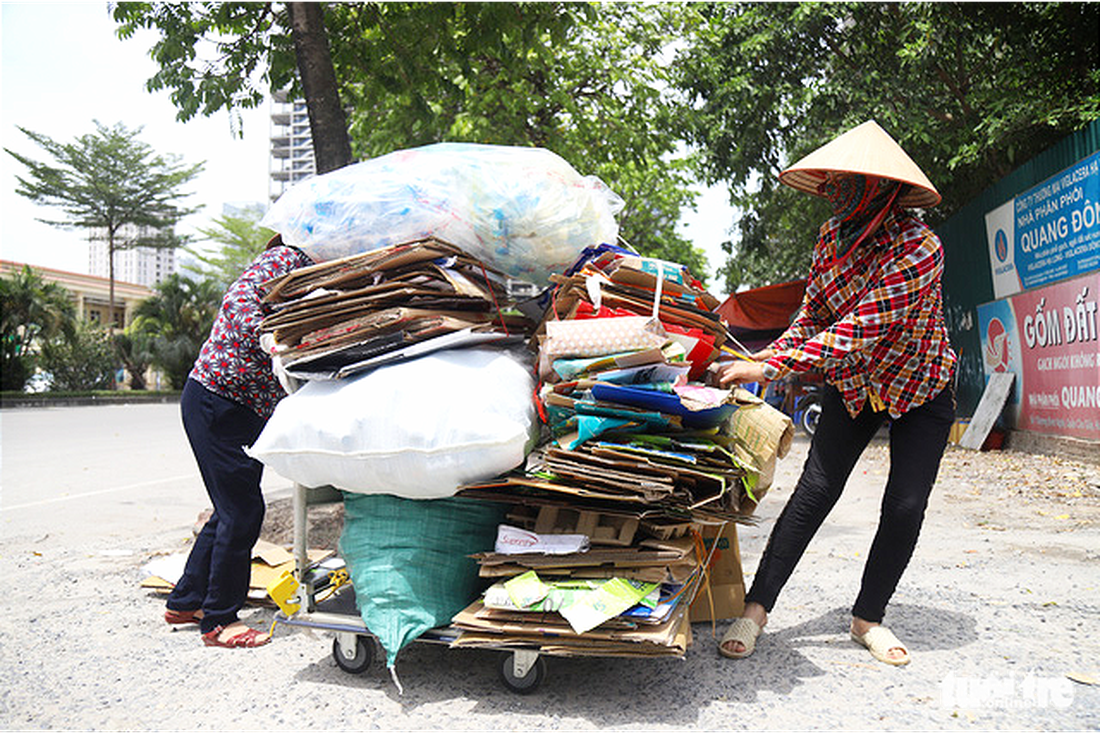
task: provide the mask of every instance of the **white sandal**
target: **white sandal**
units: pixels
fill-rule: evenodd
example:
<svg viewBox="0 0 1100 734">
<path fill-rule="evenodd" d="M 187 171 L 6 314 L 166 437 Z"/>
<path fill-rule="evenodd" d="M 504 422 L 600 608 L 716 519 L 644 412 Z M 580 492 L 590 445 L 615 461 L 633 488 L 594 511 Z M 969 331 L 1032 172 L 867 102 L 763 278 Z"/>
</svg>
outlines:
<svg viewBox="0 0 1100 734">
<path fill-rule="evenodd" d="M 905 645 L 886 627 L 879 625 L 870 628 L 864 635 L 858 635 L 852 630 L 851 638 L 865 647 L 870 651 L 873 657 L 882 662 L 897 666 L 905 665 L 910 662 L 910 655 Z M 888 653 L 893 649 L 899 649 L 903 651 L 902 657 L 890 657 Z"/>
<path fill-rule="evenodd" d="M 761 634 L 761 627 L 751 619 L 743 617 L 734 620 L 724 635 L 718 647 L 720 654 L 729 658 L 740 659 L 751 655 L 755 648 L 756 639 Z M 723 646 L 728 642 L 739 642 L 743 645 L 744 650 L 737 652 L 729 650 Z"/>
</svg>

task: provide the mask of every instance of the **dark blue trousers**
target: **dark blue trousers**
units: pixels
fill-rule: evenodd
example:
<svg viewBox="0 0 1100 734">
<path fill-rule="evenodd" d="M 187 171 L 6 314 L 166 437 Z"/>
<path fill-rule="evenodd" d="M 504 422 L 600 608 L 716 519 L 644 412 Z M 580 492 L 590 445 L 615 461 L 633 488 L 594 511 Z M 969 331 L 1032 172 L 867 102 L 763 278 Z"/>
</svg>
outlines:
<svg viewBox="0 0 1100 734">
<path fill-rule="evenodd" d="M 252 549 L 260 533 L 265 507 L 260 488 L 262 464 L 246 455 L 242 447 L 253 445 L 266 421 L 247 407 L 213 393 L 189 378 L 181 395 L 181 409 L 183 424 L 214 510 L 196 539 L 187 561 L 183 575 L 169 596 L 167 606 L 172 610 L 187 611 L 201 609 L 204 615 L 199 629 L 204 633 L 236 621 L 238 612 L 246 600 L 250 581 Z"/>
<path fill-rule="evenodd" d="M 890 469 L 880 510 L 879 525 L 865 564 L 860 591 L 852 610 L 852 615 L 871 622 L 881 622 L 887 605 L 915 549 L 928 500 L 955 416 L 954 393 L 949 386 L 933 399 L 892 421 L 889 428 Z M 773 528 L 745 602 L 757 602 L 770 612 L 779 594 L 815 533 L 839 498 L 851 472 L 864 449 L 888 417 L 888 412 L 875 412 L 867 405 L 855 419 L 848 414 L 838 389 L 827 385 L 822 395 L 822 411 L 800 479 Z"/>
</svg>

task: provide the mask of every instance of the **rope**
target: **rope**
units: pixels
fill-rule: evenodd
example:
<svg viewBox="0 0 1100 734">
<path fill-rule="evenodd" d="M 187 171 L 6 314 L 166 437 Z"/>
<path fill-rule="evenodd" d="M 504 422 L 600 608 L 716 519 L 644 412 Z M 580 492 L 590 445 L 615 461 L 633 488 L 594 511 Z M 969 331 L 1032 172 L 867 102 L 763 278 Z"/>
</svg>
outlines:
<svg viewBox="0 0 1100 734">
<path fill-rule="evenodd" d="M 481 269 L 494 306 L 503 329 L 506 336 L 510 336 L 510 334 L 495 295 L 495 292 L 490 282 L 483 262 L 479 260 L 478 263 Z"/>
</svg>

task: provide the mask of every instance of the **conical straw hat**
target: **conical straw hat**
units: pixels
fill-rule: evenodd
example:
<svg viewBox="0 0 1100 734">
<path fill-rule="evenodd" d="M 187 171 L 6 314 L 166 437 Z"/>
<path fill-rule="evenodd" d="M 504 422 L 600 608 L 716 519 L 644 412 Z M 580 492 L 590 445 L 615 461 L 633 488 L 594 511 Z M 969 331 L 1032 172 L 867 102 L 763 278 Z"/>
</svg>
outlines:
<svg viewBox="0 0 1100 734">
<path fill-rule="evenodd" d="M 779 174 L 780 182 L 802 191 L 819 196 L 818 186 L 829 172 L 841 172 L 883 177 L 911 184 L 912 188 L 897 200 L 903 206 L 927 208 L 938 204 L 942 198 L 928 178 L 896 142 L 872 119 L 852 129 L 819 148 Z"/>
</svg>

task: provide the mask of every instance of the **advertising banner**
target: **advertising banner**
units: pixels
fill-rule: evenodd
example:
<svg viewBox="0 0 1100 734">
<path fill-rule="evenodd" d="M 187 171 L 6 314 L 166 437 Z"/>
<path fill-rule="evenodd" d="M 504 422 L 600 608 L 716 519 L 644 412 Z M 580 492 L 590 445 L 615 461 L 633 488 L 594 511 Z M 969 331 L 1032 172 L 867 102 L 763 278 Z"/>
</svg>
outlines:
<svg viewBox="0 0 1100 734">
<path fill-rule="evenodd" d="M 1100 152 L 1096 152 L 987 213 L 985 218 L 995 297 L 1000 298 L 1100 269 Z"/>
<path fill-rule="evenodd" d="M 1016 429 L 1100 441 L 1100 317 L 1097 313 L 1100 272 L 1098 272 L 978 306 L 978 317 L 986 379 L 994 372 L 1016 372 L 1016 389 L 1006 410 Z"/>
</svg>

